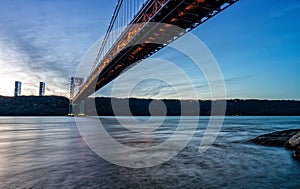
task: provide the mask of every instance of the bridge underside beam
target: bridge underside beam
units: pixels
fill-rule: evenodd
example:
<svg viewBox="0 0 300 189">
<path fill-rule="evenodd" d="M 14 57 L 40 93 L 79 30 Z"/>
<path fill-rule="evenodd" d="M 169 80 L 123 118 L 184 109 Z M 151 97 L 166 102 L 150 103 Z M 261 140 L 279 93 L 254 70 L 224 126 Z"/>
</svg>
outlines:
<svg viewBox="0 0 300 189">
<path fill-rule="evenodd" d="M 100 64 L 95 70 L 79 92 L 74 98 L 74 102 L 79 102 L 96 91 L 104 86 L 117 77 L 125 70 L 158 51 L 182 35 L 208 20 L 237 1 L 238 0 L 155 0 L 147 2 L 131 23 L 131 24 L 135 24 L 124 31 L 124 33 L 112 48 L 110 52 L 103 60 L 106 64 L 105 66 Z M 140 27 L 133 37 L 129 34 L 136 29 L 131 27 Z M 177 26 L 183 30 L 176 30 L 172 29 L 172 25 Z M 156 26 L 153 22 L 163 23 Z M 127 44 L 120 49 L 120 45 L 125 43 Z"/>
</svg>

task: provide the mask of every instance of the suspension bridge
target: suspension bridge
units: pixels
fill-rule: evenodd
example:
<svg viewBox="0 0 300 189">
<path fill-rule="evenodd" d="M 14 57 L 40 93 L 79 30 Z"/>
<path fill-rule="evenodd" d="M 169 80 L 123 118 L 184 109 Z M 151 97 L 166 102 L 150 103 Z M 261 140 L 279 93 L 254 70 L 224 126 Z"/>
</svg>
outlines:
<svg viewBox="0 0 300 189">
<path fill-rule="evenodd" d="M 101 44 L 99 51 L 89 74 L 83 83 L 76 95 L 71 93 L 70 99 L 72 104 L 77 104 L 81 102 L 86 98 L 116 78 L 124 71 L 162 49 L 170 43 L 177 39 L 181 36 L 190 31 L 237 2 L 239 0 L 118 0 L 109 25 L 104 38 Z M 181 29 L 174 29 L 174 26 Z"/>
</svg>

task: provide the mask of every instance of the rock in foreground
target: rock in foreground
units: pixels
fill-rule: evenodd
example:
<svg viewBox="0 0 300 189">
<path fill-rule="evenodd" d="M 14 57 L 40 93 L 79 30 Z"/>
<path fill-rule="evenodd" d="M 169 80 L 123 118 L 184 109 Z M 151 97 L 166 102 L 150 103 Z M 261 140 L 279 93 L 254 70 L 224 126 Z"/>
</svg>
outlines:
<svg viewBox="0 0 300 189">
<path fill-rule="evenodd" d="M 293 150 L 293 157 L 299 160 L 300 160 L 300 132 L 297 133 L 297 134 L 290 138 L 287 142 L 285 146 L 288 148 Z"/>
<path fill-rule="evenodd" d="M 300 129 L 294 129 L 290 130 L 278 131 L 275 132 L 262 135 L 250 140 L 249 141 L 249 142 L 254 143 L 259 145 L 272 146 L 284 146 L 287 141 L 292 137 L 298 133 L 300 133 Z"/>
<path fill-rule="evenodd" d="M 289 130 L 279 131 L 267 134 L 262 135 L 248 141 L 251 143 L 254 143 L 259 145 L 272 146 L 278 146 L 285 147 L 288 149 L 294 150 L 293 151 L 293 157 L 296 159 L 300 160 L 300 129 L 291 129 L 293 130 Z"/>
</svg>

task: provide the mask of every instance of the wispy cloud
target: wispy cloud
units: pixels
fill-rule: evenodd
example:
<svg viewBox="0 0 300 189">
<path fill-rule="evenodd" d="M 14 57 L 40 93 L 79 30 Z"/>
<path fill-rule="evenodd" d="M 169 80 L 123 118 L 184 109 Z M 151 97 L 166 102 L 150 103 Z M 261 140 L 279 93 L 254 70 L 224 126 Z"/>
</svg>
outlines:
<svg viewBox="0 0 300 189">
<path fill-rule="evenodd" d="M 89 19 L 90 14 L 80 15 L 75 14 L 85 9 L 78 8 L 72 11 L 65 9 L 69 6 L 67 1 L 60 1 L 52 4 L 50 1 L 34 2 L 28 1 L 26 2 L 11 2 L 3 3 L 0 9 L 2 15 L 0 19 L 0 49 L 1 83 L 9 82 L 9 84 L 1 86 L 2 91 L 2 95 L 12 95 L 12 89 L 14 80 L 20 80 L 24 83 L 22 87 L 25 95 L 36 94 L 38 81 L 42 81 L 46 82 L 46 94 L 53 95 L 68 95 L 69 78 L 75 74 L 78 65 L 85 52 L 99 35 L 94 32 L 100 28 L 96 25 L 101 25 L 101 19 Z M 22 10 L 18 9 L 13 4 L 22 3 Z M 69 3 L 69 5 L 81 6 L 75 3 Z"/>
</svg>

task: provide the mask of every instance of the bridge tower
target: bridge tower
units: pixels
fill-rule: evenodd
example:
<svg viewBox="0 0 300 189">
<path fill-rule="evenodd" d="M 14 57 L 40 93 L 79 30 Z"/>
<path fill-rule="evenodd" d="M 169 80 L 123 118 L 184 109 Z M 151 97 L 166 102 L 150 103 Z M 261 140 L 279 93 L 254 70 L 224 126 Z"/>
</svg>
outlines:
<svg viewBox="0 0 300 189">
<path fill-rule="evenodd" d="M 70 86 L 70 91 L 69 106 L 69 114 L 67 115 L 72 116 L 74 115 L 74 110 L 72 100 L 73 102 L 74 94 L 74 86 L 73 77 L 71 77 Z"/>
<path fill-rule="evenodd" d="M 83 83 L 84 79 L 85 78 L 75 77 L 71 77 L 70 86 L 70 92 L 69 109 L 69 116 L 75 116 L 73 115 L 80 116 L 84 116 L 84 100 L 76 104 L 73 103 L 74 95 L 76 87 L 80 88 Z M 80 112 L 76 111 L 78 108 L 76 107 L 79 107 L 79 111 Z"/>
</svg>

